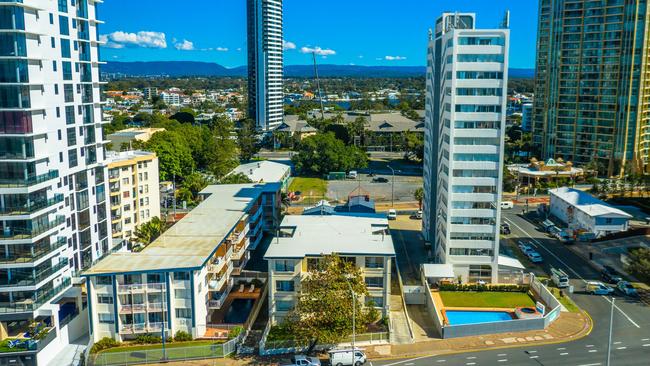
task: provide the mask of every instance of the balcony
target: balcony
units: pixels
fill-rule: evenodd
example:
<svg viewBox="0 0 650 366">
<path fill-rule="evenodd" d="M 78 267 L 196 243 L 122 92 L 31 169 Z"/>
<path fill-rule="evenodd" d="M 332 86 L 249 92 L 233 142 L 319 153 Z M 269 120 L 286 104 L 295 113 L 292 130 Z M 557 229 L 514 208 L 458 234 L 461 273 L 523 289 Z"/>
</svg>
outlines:
<svg viewBox="0 0 650 366">
<path fill-rule="evenodd" d="M 250 257 L 250 252 L 246 251 L 245 253 L 246 253 L 244 257 L 240 261 L 236 261 L 240 263 L 234 263 L 233 265 L 232 274 L 237 276 L 241 274 L 241 272 L 246 265 Z"/>
<path fill-rule="evenodd" d="M 4 227 L 3 231 L 0 234 L 0 240 L 12 240 L 31 239 L 40 235 L 64 223 L 66 218 L 63 216 L 58 216 L 53 220 L 49 222 L 31 229 L 23 228 L 16 228 L 14 229 L 8 226 Z"/>
<path fill-rule="evenodd" d="M 119 334 L 128 334 L 143 333 L 147 332 L 146 325 L 146 323 L 140 323 L 138 324 L 123 324 L 120 328 Z"/>
<path fill-rule="evenodd" d="M 122 284 L 118 284 L 118 287 L 117 292 L 120 293 L 128 293 L 139 292 L 143 292 L 145 286 L 142 284 L 132 284 L 126 285 Z"/>
<path fill-rule="evenodd" d="M 59 177 L 59 173 L 56 169 L 44 174 L 31 176 L 23 179 L 0 179 L 0 188 L 19 188 L 28 187 L 55 179 Z"/>
<path fill-rule="evenodd" d="M 34 286 L 38 284 L 44 280 L 62 269 L 66 268 L 68 265 L 67 259 L 66 261 L 61 261 L 53 267 L 49 267 L 42 271 L 31 276 L 21 277 L 8 278 L 2 283 L 0 283 L 0 287 L 28 286 Z"/>
<path fill-rule="evenodd" d="M 162 303 L 148 303 L 147 306 L 147 311 L 150 312 L 160 312 L 164 310 L 164 304 Z"/>
<path fill-rule="evenodd" d="M 57 249 L 67 244 L 67 241 L 65 237 L 61 237 L 53 243 L 49 245 L 43 245 L 43 248 L 39 248 L 28 253 L 27 252 L 19 253 L 12 253 L 8 256 L 0 257 L 0 264 L 10 264 L 31 263 L 35 262 L 40 259 L 48 255 Z"/>
<path fill-rule="evenodd" d="M 126 305 L 121 305 L 120 310 L 120 314 L 128 313 L 145 312 L 146 307 L 145 304 L 124 304 Z"/>
<path fill-rule="evenodd" d="M 238 245 L 234 249 L 234 251 L 231 257 L 231 259 L 235 260 L 239 260 L 243 257 L 246 252 L 247 247 L 246 243 Z"/>
<path fill-rule="evenodd" d="M 225 301 L 229 293 L 232 288 L 234 283 L 233 279 L 228 280 L 228 287 L 220 294 L 209 300 L 208 301 L 208 308 L 211 309 L 217 309 L 221 308 L 221 307 Z"/>
<path fill-rule="evenodd" d="M 9 304 L 0 304 L 0 314 L 5 313 L 14 313 L 31 312 L 36 310 L 43 304 L 49 301 L 56 296 L 57 296 L 65 290 L 69 288 L 71 284 L 71 278 L 65 278 L 60 285 L 53 288 L 32 299 L 29 299 Z"/>
<path fill-rule="evenodd" d="M 57 204 L 63 202 L 64 198 L 63 194 L 56 194 L 53 198 L 34 202 L 29 202 L 24 205 L 16 206 L 10 206 L 0 207 L 0 215 L 27 215 L 43 209 Z"/>
<path fill-rule="evenodd" d="M 165 291 L 165 284 L 163 283 L 148 283 L 147 285 L 146 283 L 146 288 L 147 292 L 161 292 Z"/>
<path fill-rule="evenodd" d="M 227 262 L 224 258 L 220 257 L 218 257 L 218 259 L 211 264 L 208 265 L 208 271 L 212 273 L 218 273 L 222 271 Z"/>
</svg>

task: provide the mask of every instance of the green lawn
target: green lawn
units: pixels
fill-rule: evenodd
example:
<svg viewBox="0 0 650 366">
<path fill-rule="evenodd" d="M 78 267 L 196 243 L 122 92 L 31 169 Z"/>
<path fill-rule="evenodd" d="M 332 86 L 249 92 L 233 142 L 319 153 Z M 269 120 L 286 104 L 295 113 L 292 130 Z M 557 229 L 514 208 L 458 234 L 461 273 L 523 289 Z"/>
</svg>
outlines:
<svg viewBox="0 0 650 366">
<path fill-rule="evenodd" d="M 138 351 L 147 350 L 162 349 L 162 343 L 158 344 L 139 345 L 129 346 L 124 346 L 112 348 L 99 352 L 101 353 L 110 353 L 123 352 Z M 224 342 L 211 341 L 207 340 L 205 341 L 198 341 L 180 342 L 166 343 L 165 347 L 168 349 L 173 348 L 178 348 L 200 346 L 207 346 L 215 344 L 220 344 Z"/>
<path fill-rule="evenodd" d="M 446 307 L 468 307 L 491 308 L 504 308 L 527 307 L 535 307 L 535 302 L 527 293 L 515 292 L 468 292 L 446 291 L 441 291 L 440 295 Z"/>
<path fill-rule="evenodd" d="M 580 310 L 578 307 L 566 294 L 568 291 L 564 291 L 565 295 L 564 296 L 560 296 L 560 289 L 553 287 L 548 287 L 551 292 L 566 309 L 571 312 L 577 312 Z"/>
<path fill-rule="evenodd" d="M 122 365 L 132 363 L 148 363 L 157 362 L 163 359 L 162 344 L 154 344 L 152 345 L 146 345 L 127 347 L 117 347 L 99 353 L 94 360 L 95 364 L 100 365 Z M 196 358 L 212 358 L 223 357 L 223 348 L 220 343 L 215 343 L 215 341 L 194 341 L 190 342 L 178 342 L 166 344 L 166 350 L 165 355 L 167 360 L 180 360 Z"/>
<path fill-rule="evenodd" d="M 327 182 L 320 178 L 294 177 L 291 182 L 289 189 L 290 192 L 300 191 L 303 196 L 324 197 L 327 191 Z"/>
</svg>

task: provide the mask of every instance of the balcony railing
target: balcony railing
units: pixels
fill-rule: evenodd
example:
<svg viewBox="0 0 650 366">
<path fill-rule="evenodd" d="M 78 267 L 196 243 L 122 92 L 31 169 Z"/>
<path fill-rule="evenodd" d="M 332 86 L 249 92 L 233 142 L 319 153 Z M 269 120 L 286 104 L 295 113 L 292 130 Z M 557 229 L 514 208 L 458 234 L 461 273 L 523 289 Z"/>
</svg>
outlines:
<svg viewBox="0 0 650 366">
<path fill-rule="evenodd" d="M 60 285 L 53 288 L 32 299 L 22 300 L 22 301 L 9 304 L 0 303 L 0 313 L 12 313 L 31 312 L 37 309 L 42 305 L 61 293 L 71 286 L 71 278 L 65 278 Z"/>
<path fill-rule="evenodd" d="M 68 263 L 66 259 L 66 261 L 62 261 L 52 267 L 49 267 L 42 271 L 31 276 L 19 278 L 18 277 L 9 279 L 2 283 L 0 283 L 0 287 L 27 286 L 33 286 L 39 283 L 53 274 L 64 268 L 68 267 Z"/>
<path fill-rule="evenodd" d="M 22 179 L 0 179 L 0 187 L 5 188 L 23 187 L 27 187 L 42 183 L 59 177 L 59 172 L 56 170 L 52 170 L 47 173 L 39 175 L 32 176 Z"/>
<path fill-rule="evenodd" d="M 161 311 L 164 309 L 164 305 L 161 301 L 161 303 L 148 303 L 147 306 L 147 310 L 150 311 Z"/>
<path fill-rule="evenodd" d="M 147 331 L 146 327 L 146 323 L 140 323 L 136 324 L 123 324 L 120 328 L 120 333 L 123 334 L 127 334 L 142 333 Z"/>
<path fill-rule="evenodd" d="M 24 228 L 12 228 L 8 226 L 4 228 L 0 234 L 0 239 L 11 240 L 28 239 L 33 238 L 58 226 L 65 222 L 65 216 L 57 216 L 54 220 L 30 229 Z"/>
<path fill-rule="evenodd" d="M 146 286 L 146 290 L 149 292 L 160 292 L 165 290 L 165 284 L 163 283 L 148 283 Z"/>
<path fill-rule="evenodd" d="M 66 238 L 62 237 L 49 245 L 43 245 L 44 248 L 33 252 L 34 253 L 12 253 L 8 256 L 0 257 L 0 264 L 11 264 L 26 263 L 30 263 L 34 262 L 43 257 L 51 253 L 57 249 L 67 244 Z"/>
<path fill-rule="evenodd" d="M 56 194 L 53 198 L 45 200 L 41 200 L 33 202 L 30 202 L 24 205 L 16 206 L 8 206 L 0 207 L 0 214 L 7 215 L 22 215 L 29 214 L 54 205 L 63 202 L 64 198 L 63 194 Z"/>
<path fill-rule="evenodd" d="M 144 290 L 144 285 L 142 284 L 131 284 L 127 285 L 119 284 L 118 287 L 118 293 L 140 292 Z"/>
<path fill-rule="evenodd" d="M 120 309 L 120 313 L 127 313 L 140 312 L 144 312 L 146 308 L 145 304 L 124 304 L 126 305 L 121 305 Z"/>
</svg>

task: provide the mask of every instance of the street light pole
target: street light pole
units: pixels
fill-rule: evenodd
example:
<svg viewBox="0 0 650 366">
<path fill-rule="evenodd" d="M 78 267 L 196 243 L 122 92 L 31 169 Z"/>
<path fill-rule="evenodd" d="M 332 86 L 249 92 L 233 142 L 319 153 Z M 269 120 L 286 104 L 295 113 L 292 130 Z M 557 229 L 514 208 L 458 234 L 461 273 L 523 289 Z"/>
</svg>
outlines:
<svg viewBox="0 0 650 366">
<path fill-rule="evenodd" d="M 391 169 L 392 173 L 391 193 L 391 207 L 394 207 L 394 190 L 395 174 L 395 170 L 389 165 L 386 166 L 390 169 Z"/>
<path fill-rule="evenodd" d="M 356 364 L 355 363 L 355 331 L 356 331 L 355 327 L 356 305 L 356 299 L 350 283 L 349 280 L 345 282 L 347 283 L 350 290 L 351 295 L 353 312 L 352 321 L 352 332 L 353 330 L 352 339 L 352 365 Z"/>
<path fill-rule="evenodd" d="M 608 344 L 607 351 L 607 357 L 606 366 L 610 366 L 611 351 L 612 339 L 614 309 L 615 305 L 614 306 L 615 299 L 613 296 L 611 299 L 610 319 L 609 328 Z"/>
</svg>

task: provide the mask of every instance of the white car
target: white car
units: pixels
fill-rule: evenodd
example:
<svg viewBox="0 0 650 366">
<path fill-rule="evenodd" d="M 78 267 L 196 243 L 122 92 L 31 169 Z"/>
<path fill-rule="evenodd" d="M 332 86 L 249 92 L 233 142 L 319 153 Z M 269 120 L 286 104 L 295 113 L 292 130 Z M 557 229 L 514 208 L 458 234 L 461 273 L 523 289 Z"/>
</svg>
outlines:
<svg viewBox="0 0 650 366">
<path fill-rule="evenodd" d="M 330 360 L 330 364 L 333 366 L 359 366 L 365 364 L 367 360 L 367 358 L 364 352 L 360 350 L 355 350 L 353 356 L 353 352 L 350 348 L 349 350 L 333 350 L 329 352 Z"/>
<path fill-rule="evenodd" d="M 321 366 L 321 363 L 319 359 L 314 357 L 308 357 L 304 355 L 296 355 L 291 358 L 291 363 L 283 365 L 284 366 Z"/>
<path fill-rule="evenodd" d="M 397 211 L 394 209 L 389 209 L 387 216 L 388 220 L 396 220 L 397 218 Z"/>
<path fill-rule="evenodd" d="M 618 290 L 622 292 L 623 294 L 627 296 L 636 297 L 638 294 L 636 290 L 629 282 L 625 281 L 619 281 L 617 285 Z"/>
<path fill-rule="evenodd" d="M 595 295 L 608 295 L 614 292 L 614 289 L 610 287 L 599 281 L 588 281 L 585 287 L 585 291 L 590 294 Z"/>
</svg>

